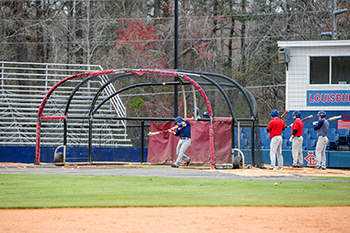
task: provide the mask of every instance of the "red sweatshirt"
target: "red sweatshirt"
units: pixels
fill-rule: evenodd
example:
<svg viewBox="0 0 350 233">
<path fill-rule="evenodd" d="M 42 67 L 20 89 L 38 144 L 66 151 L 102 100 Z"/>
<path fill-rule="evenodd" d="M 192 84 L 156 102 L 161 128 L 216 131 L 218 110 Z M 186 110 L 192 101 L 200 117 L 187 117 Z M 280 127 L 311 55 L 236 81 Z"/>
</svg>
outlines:
<svg viewBox="0 0 350 233">
<path fill-rule="evenodd" d="M 268 131 L 270 131 L 270 138 L 273 138 L 275 136 L 281 136 L 282 134 L 282 130 L 286 128 L 285 127 L 284 121 L 277 117 L 274 117 L 270 122 L 267 128 Z"/>
</svg>

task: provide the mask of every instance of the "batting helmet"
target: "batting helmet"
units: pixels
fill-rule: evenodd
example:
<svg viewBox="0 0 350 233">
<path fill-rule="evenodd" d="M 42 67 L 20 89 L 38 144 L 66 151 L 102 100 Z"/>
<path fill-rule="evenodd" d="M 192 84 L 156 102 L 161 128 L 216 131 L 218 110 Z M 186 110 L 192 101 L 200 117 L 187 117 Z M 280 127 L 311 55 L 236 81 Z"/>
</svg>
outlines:
<svg viewBox="0 0 350 233">
<path fill-rule="evenodd" d="M 176 116 L 175 122 L 180 123 L 183 121 L 184 121 L 182 117 L 178 116 L 177 118 Z"/>
<path fill-rule="evenodd" d="M 327 113 L 326 115 L 326 112 L 321 110 L 321 112 L 320 110 L 317 114 L 317 116 L 321 116 L 322 118 L 326 117 Z"/>
<path fill-rule="evenodd" d="M 203 116 L 205 116 L 209 117 L 209 115 L 208 111 L 207 111 L 203 113 Z"/>
<path fill-rule="evenodd" d="M 276 110 L 272 110 L 270 114 L 271 117 L 278 117 L 279 116 L 279 112 Z"/>
<path fill-rule="evenodd" d="M 301 112 L 299 111 L 294 111 L 292 115 L 297 117 L 298 118 L 302 117 L 301 116 Z"/>
<path fill-rule="evenodd" d="M 199 108 L 196 108 L 196 114 L 199 115 Z M 194 107 L 192 111 L 194 112 L 195 111 Z"/>
</svg>

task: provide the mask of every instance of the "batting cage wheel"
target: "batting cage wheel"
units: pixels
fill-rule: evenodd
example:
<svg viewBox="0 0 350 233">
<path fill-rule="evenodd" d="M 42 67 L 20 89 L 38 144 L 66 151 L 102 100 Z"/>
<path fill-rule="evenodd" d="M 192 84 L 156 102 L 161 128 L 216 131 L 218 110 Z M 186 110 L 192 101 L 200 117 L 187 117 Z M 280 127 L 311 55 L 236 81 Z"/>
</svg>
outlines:
<svg viewBox="0 0 350 233">
<path fill-rule="evenodd" d="M 242 169 L 243 167 L 243 160 L 241 156 L 237 156 L 235 157 L 234 157 L 232 169 Z"/>
<path fill-rule="evenodd" d="M 233 169 L 237 169 L 237 168 L 241 169 L 245 168 L 245 164 L 244 155 L 242 151 L 239 149 L 236 148 L 232 149 L 232 163 Z M 236 156 L 235 156 L 235 152 L 237 152 L 240 154 Z"/>
<path fill-rule="evenodd" d="M 61 152 L 57 152 L 59 153 L 55 153 L 54 158 L 54 164 L 57 166 L 62 166 L 64 165 L 63 160 L 63 153 Z"/>
<path fill-rule="evenodd" d="M 215 167 L 217 169 L 238 169 L 251 168 L 251 166 L 249 165 L 245 166 L 245 163 L 244 154 L 240 149 L 236 148 L 234 148 L 231 153 L 232 157 L 232 164 L 216 164 Z M 235 152 L 236 152 L 240 153 L 236 156 L 235 157 Z"/>
<path fill-rule="evenodd" d="M 63 145 L 60 146 L 55 149 L 54 155 L 54 159 L 53 160 L 55 165 L 57 166 L 61 166 L 65 165 L 66 151 L 66 147 Z M 60 149 L 63 148 L 63 154 L 62 152 L 58 152 L 59 148 Z"/>
</svg>

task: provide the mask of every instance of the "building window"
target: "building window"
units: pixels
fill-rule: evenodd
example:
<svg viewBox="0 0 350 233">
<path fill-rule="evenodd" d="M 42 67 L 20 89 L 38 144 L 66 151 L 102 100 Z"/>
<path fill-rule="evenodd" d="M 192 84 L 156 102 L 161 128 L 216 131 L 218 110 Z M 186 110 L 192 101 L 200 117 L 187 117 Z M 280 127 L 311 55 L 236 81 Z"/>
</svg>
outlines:
<svg viewBox="0 0 350 233">
<path fill-rule="evenodd" d="M 310 84 L 329 84 L 329 57 L 310 57 Z"/>
<path fill-rule="evenodd" d="M 332 76 L 331 84 L 350 84 L 350 57 L 332 57 L 332 73 L 331 78 Z"/>
<path fill-rule="evenodd" d="M 310 84 L 350 84 L 350 57 L 340 56 L 322 56 L 318 57 L 310 57 Z M 330 60 L 331 62 L 331 67 L 330 66 Z"/>
</svg>

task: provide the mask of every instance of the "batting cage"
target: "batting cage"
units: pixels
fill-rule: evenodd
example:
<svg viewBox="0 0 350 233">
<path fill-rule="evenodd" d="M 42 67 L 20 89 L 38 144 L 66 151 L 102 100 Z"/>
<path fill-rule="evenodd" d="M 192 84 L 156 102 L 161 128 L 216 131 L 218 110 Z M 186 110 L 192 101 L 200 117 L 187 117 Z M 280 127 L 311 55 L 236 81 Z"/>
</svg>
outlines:
<svg viewBox="0 0 350 233">
<path fill-rule="evenodd" d="M 180 70 L 130 69 L 109 70 L 78 74 L 67 77 L 54 85 L 47 93 L 41 104 L 37 116 L 37 131 L 35 164 L 40 164 L 41 158 L 55 155 L 55 163 L 113 163 L 136 162 L 158 164 L 169 164 L 176 160 L 176 146 L 179 139 L 167 131 L 174 126 L 174 117 L 181 116 L 190 122 L 191 128 L 192 142 L 186 153 L 191 159 L 191 164 L 203 165 L 208 164 L 213 168 L 224 168 L 235 163 L 235 158 L 241 158 L 242 163 L 258 167 L 263 166 L 259 126 L 256 101 L 252 94 L 233 80 L 225 76 L 218 74 Z M 47 124 L 53 124 L 62 129 L 60 135 L 56 135 L 56 145 L 54 150 L 41 144 L 50 135 L 45 130 Z M 52 106 L 46 109 L 46 103 L 55 97 L 55 92 L 68 86 L 70 87 L 69 92 L 64 102 L 59 106 Z"/>
</svg>

